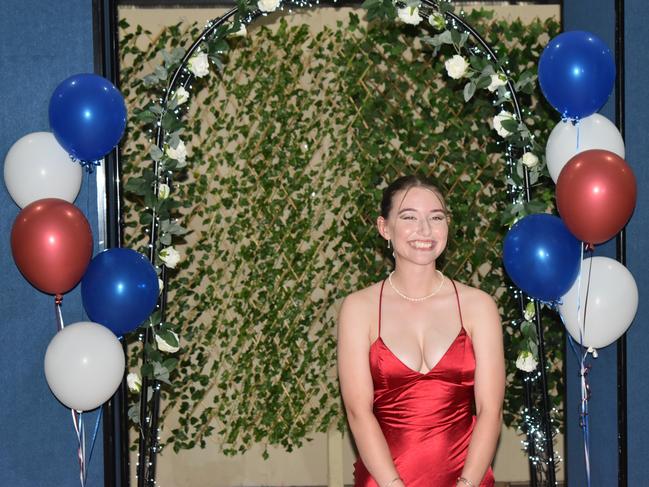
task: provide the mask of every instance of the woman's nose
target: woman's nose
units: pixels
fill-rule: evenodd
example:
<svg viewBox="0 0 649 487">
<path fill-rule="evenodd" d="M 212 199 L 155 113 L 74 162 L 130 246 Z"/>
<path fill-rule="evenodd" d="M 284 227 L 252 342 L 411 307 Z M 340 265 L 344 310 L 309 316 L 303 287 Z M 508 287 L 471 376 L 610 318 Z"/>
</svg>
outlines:
<svg viewBox="0 0 649 487">
<path fill-rule="evenodd" d="M 427 219 L 421 219 L 420 222 L 419 229 L 419 233 L 423 235 L 427 235 L 431 233 L 432 229 L 431 226 L 431 222 Z"/>
</svg>

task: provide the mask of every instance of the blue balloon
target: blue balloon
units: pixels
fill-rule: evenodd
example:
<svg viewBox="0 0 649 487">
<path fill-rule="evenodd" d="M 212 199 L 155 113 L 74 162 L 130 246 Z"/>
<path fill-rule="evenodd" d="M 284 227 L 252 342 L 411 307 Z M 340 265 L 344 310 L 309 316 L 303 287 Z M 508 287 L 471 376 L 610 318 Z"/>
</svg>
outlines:
<svg viewBox="0 0 649 487">
<path fill-rule="evenodd" d="M 581 242 L 571 234 L 561 219 L 555 216 L 546 214 L 536 214 L 526 216 L 517 222 L 508 232 L 504 241 L 503 261 L 506 271 L 514 283 L 529 296 L 544 301 L 555 301 L 567 293 L 579 274 L 581 257 Z"/>
<path fill-rule="evenodd" d="M 101 252 L 92 259 L 81 282 L 81 293 L 84 307 L 91 321 L 99 323 L 111 329 L 118 337 L 137 328 L 154 310 L 159 293 L 158 280 L 154 267 L 143 255 L 133 250 L 124 248 L 113 248 Z"/>
<path fill-rule="evenodd" d="M 126 108 L 122 93 L 111 83 L 99 75 L 83 73 L 71 76 L 59 84 L 51 97 L 49 107 L 49 118 L 51 129 L 60 145 L 71 155 L 81 161 L 95 161 L 101 158 L 115 147 L 123 135 L 126 124 Z"/>
<path fill-rule="evenodd" d="M 569 31 L 561 34 L 552 39 L 541 54 L 538 67 L 538 76 L 541 89 L 548 102 L 565 118 L 577 120 L 595 113 L 605 104 L 613 89 L 616 72 L 613 56 L 608 46 L 599 38 L 592 33 L 581 31 Z"/>
</svg>

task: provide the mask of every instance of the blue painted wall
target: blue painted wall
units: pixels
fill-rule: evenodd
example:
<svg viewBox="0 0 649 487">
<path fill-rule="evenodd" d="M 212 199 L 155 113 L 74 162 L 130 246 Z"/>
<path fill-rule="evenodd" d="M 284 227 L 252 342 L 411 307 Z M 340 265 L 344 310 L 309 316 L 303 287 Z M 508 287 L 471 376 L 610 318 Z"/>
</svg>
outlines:
<svg viewBox="0 0 649 487">
<path fill-rule="evenodd" d="M 634 215 L 627 229 L 627 266 L 633 274 L 639 289 L 640 300 L 638 313 L 634 323 L 629 331 L 627 348 L 628 398 L 629 485 L 647 485 L 649 477 L 649 422 L 647 413 L 649 397 L 649 375 L 647 371 L 647 353 L 649 349 L 649 304 L 647 300 L 649 288 L 649 262 L 647 258 L 649 235 L 648 229 L 649 216 L 649 89 L 647 82 L 649 75 L 646 20 L 649 16 L 649 3 L 645 0 L 625 0 L 625 81 L 626 99 L 625 116 L 627 160 L 632 166 L 638 181 L 638 201 Z"/>
<path fill-rule="evenodd" d="M 646 257 L 646 250 L 649 246 L 649 236 L 645 230 L 649 217 L 649 172 L 646 161 L 649 157 L 649 139 L 646 134 L 649 123 L 649 89 L 646 82 L 649 76 L 646 49 L 646 20 L 649 15 L 649 4 L 644 0 L 625 0 L 625 38 L 625 68 L 623 73 L 625 82 L 625 129 L 626 159 L 635 172 L 638 184 L 638 201 L 634 215 L 627 227 L 627 266 L 634 276 L 639 288 L 640 304 L 634 323 L 627 334 L 628 413 L 628 485 L 646 485 L 649 477 L 649 445 L 646 439 L 649 434 L 649 424 L 646 413 L 649 396 L 649 375 L 646 371 L 646 353 L 649 348 L 649 331 L 645 323 L 649 317 L 649 307 L 646 301 L 646 291 L 649 287 L 649 264 Z M 590 375 L 592 392 L 590 421 L 591 429 L 591 469 L 593 486 L 618 486 L 616 346 L 612 345 L 601 351 L 600 358 L 591 361 L 593 367 Z M 565 31 L 579 29 L 594 32 L 614 48 L 615 22 L 614 2 L 610 0 L 564 0 L 563 19 Z M 586 485 L 582 442 L 577 413 L 579 399 L 577 362 L 567 350 L 568 360 L 567 381 L 568 385 L 566 414 L 568 486 Z M 610 244 L 598 250 L 598 254 L 615 257 L 614 247 Z M 611 102 L 600 112 L 613 120 L 614 114 Z"/>
<path fill-rule="evenodd" d="M 23 279 L 13 262 L 10 246 L 10 233 L 13 221 L 19 210 L 7 192 L 3 181 L 0 185 L 0 268 L 1 272 L 0 307 L 0 485 L 16 487 L 80 486 L 76 450 L 76 439 L 69 411 L 56 400 L 49 390 L 43 373 L 43 359 L 46 348 L 56 329 L 52 297 L 39 292 Z M 92 0 L 3 0 L 0 21 L 0 159 L 3 165 L 6 153 L 16 140 L 30 132 L 49 130 L 47 111 L 50 95 L 59 82 L 72 74 L 93 71 Z M 86 177 L 76 204 L 90 220 L 96 236 L 96 198 L 94 177 Z M 78 290 L 65 295 L 63 310 L 65 322 L 71 323 L 85 319 Z M 103 485 L 101 438 L 100 434 L 90 465 L 88 487 Z M 94 424 L 94 413 L 87 420 L 87 428 Z"/>
</svg>

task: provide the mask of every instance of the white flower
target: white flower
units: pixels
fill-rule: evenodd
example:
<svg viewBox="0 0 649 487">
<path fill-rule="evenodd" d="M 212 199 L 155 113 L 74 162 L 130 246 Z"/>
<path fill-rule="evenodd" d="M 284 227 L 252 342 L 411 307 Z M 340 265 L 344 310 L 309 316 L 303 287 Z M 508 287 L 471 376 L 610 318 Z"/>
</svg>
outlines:
<svg viewBox="0 0 649 487">
<path fill-rule="evenodd" d="M 434 13 L 429 16 L 428 21 L 431 26 L 437 30 L 442 30 L 446 27 L 445 19 L 444 15 L 443 15 L 439 13 Z"/>
<path fill-rule="evenodd" d="M 419 15 L 419 9 L 416 5 L 415 7 L 409 7 L 399 8 L 397 11 L 399 19 L 403 22 L 407 24 L 414 25 L 418 25 L 422 19 Z"/>
<path fill-rule="evenodd" d="M 267 13 L 275 11 L 279 6 L 280 2 L 280 0 L 259 0 L 257 4 L 258 8 L 261 12 L 265 12 Z"/>
<path fill-rule="evenodd" d="M 164 287 L 164 283 L 162 279 L 160 278 L 158 278 L 159 294 L 161 293 Z"/>
<path fill-rule="evenodd" d="M 166 267 L 174 269 L 180 260 L 180 253 L 172 246 L 164 248 L 160 251 L 159 256 L 162 261 Z"/>
<path fill-rule="evenodd" d="M 158 186 L 158 198 L 162 200 L 164 200 L 168 198 L 170 194 L 170 186 L 164 183 L 160 183 Z"/>
<path fill-rule="evenodd" d="M 175 91 L 174 95 L 174 99 L 177 105 L 180 105 L 188 101 L 189 97 L 189 93 L 185 88 L 181 86 Z"/>
<path fill-rule="evenodd" d="M 502 126 L 502 121 L 510 119 L 514 119 L 514 115 L 512 113 L 502 110 L 498 115 L 494 116 L 493 121 L 493 125 L 494 129 L 500 136 L 504 138 L 511 134 L 511 133 Z"/>
<path fill-rule="evenodd" d="M 459 55 L 454 55 L 453 57 L 445 62 L 445 67 L 448 74 L 451 78 L 456 79 L 460 79 L 465 75 L 469 65 L 465 58 Z"/>
<path fill-rule="evenodd" d="M 529 351 L 522 351 L 519 355 L 516 361 L 516 367 L 521 370 L 527 372 L 531 372 L 537 369 L 538 364 L 533 354 Z"/>
<path fill-rule="evenodd" d="M 245 37 L 247 36 L 247 32 L 246 25 L 242 23 L 240 23 L 240 27 L 238 31 L 232 32 L 230 35 L 234 37 Z"/>
<path fill-rule="evenodd" d="M 530 169 L 534 167 L 538 164 L 539 160 L 537 156 L 531 152 L 525 152 L 522 157 L 522 162 L 526 167 L 530 168 Z"/>
<path fill-rule="evenodd" d="M 504 86 L 507 84 L 507 78 L 501 73 L 499 74 L 491 74 L 490 77 L 491 81 L 488 87 L 486 88 L 491 92 L 495 92 L 499 87 Z"/>
<path fill-rule="evenodd" d="M 175 148 L 167 146 L 166 152 L 167 156 L 178 161 L 182 163 L 186 162 L 187 152 L 184 142 L 180 140 Z"/>
<path fill-rule="evenodd" d="M 140 376 L 136 373 L 129 373 L 127 376 L 127 383 L 128 389 L 132 392 L 136 393 L 140 392 L 142 384 L 142 382 Z"/>
<path fill-rule="evenodd" d="M 198 53 L 191 57 L 188 63 L 189 70 L 191 71 L 193 75 L 200 78 L 209 74 L 209 62 L 207 54 L 199 51 Z"/>
<path fill-rule="evenodd" d="M 173 353 L 179 351 L 179 338 L 177 334 L 172 331 L 167 331 L 174 336 L 176 344 L 171 344 L 162 338 L 160 335 L 156 334 L 155 338 L 158 350 L 164 352 Z"/>
</svg>

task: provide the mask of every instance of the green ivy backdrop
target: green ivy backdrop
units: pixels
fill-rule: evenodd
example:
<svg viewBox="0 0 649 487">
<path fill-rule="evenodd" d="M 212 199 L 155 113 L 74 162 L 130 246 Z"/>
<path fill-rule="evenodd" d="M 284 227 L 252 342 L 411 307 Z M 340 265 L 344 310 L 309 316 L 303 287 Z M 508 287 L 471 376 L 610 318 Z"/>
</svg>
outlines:
<svg viewBox="0 0 649 487">
<path fill-rule="evenodd" d="M 441 268 L 449 277 L 478 286 L 497 298 L 503 314 L 509 379 L 505 408 L 506 424 L 521 425 L 522 381 L 514 363 L 520 349 L 528 347 L 529 331 L 521 333 L 517 308 L 508 291 L 501 263 L 501 243 L 513 215 L 506 187 L 509 171 L 502 153 L 506 146 L 488 123 L 496 113 L 492 98 L 485 90 L 465 103 L 462 83 L 445 75 L 444 60 L 455 53 L 446 45 L 436 55 L 420 43 L 418 28 L 396 23 L 361 23 L 353 13 L 348 22 L 313 34 L 306 25 L 290 27 L 281 19 L 277 30 L 261 27 L 248 36 L 229 39 L 233 49 L 218 78 L 196 79 L 193 87 L 199 98 L 187 116 L 186 134 L 190 155 L 184 176 L 171 189 L 180 203 L 164 209 L 190 229 L 179 249 L 183 258 L 171 278 L 167 327 L 181 334 L 181 351 L 165 356 L 153 349 L 164 366 L 141 371 L 170 385 L 164 389 L 162 441 L 177 449 L 204 446 L 206 437 L 217 433 L 227 455 L 245 451 L 254 443 L 279 444 L 291 451 L 314 432 L 345 426 L 335 373 L 335 320 L 339 302 L 348 293 L 385 277 L 391 267 L 389 256 L 374 227 L 382 188 L 399 175 L 415 172 L 435 179 L 447 194 L 452 216 L 452 235 Z M 142 131 L 138 108 L 148 105 L 153 90 L 141 81 L 166 51 L 188 46 L 201 30 L 195 25 L 174 25 L 155 35 L 122 22 L 122 87 L 132 115 L 123 147 L 124 173 L 133 180 L 127 184 L 128 247 L 145 246 L 148 213 L 140 213 L 143 178 L 137 177 L 149 162 L 150 132 Z M 492 45 L 507 55 L 512 74 L 535 68 L 544 43 L 560 31 L 557 21 L 529 23 L 494 20 L 489 12 L 473 12 L 468 19 Z M 526 123 L 542 146 L 554 123 L 548 109 L 531 89 L 522 94 Z M 555 406 L 561 407 L 561 328 L 549 322 L 546 337 L 551 369 L 549 380 Z M 549 208 L 552 195 L 542 176 L 536 183 L 536 211 Z M 130 367 L 137 368 L 135 352 Z"/>
</svg>

